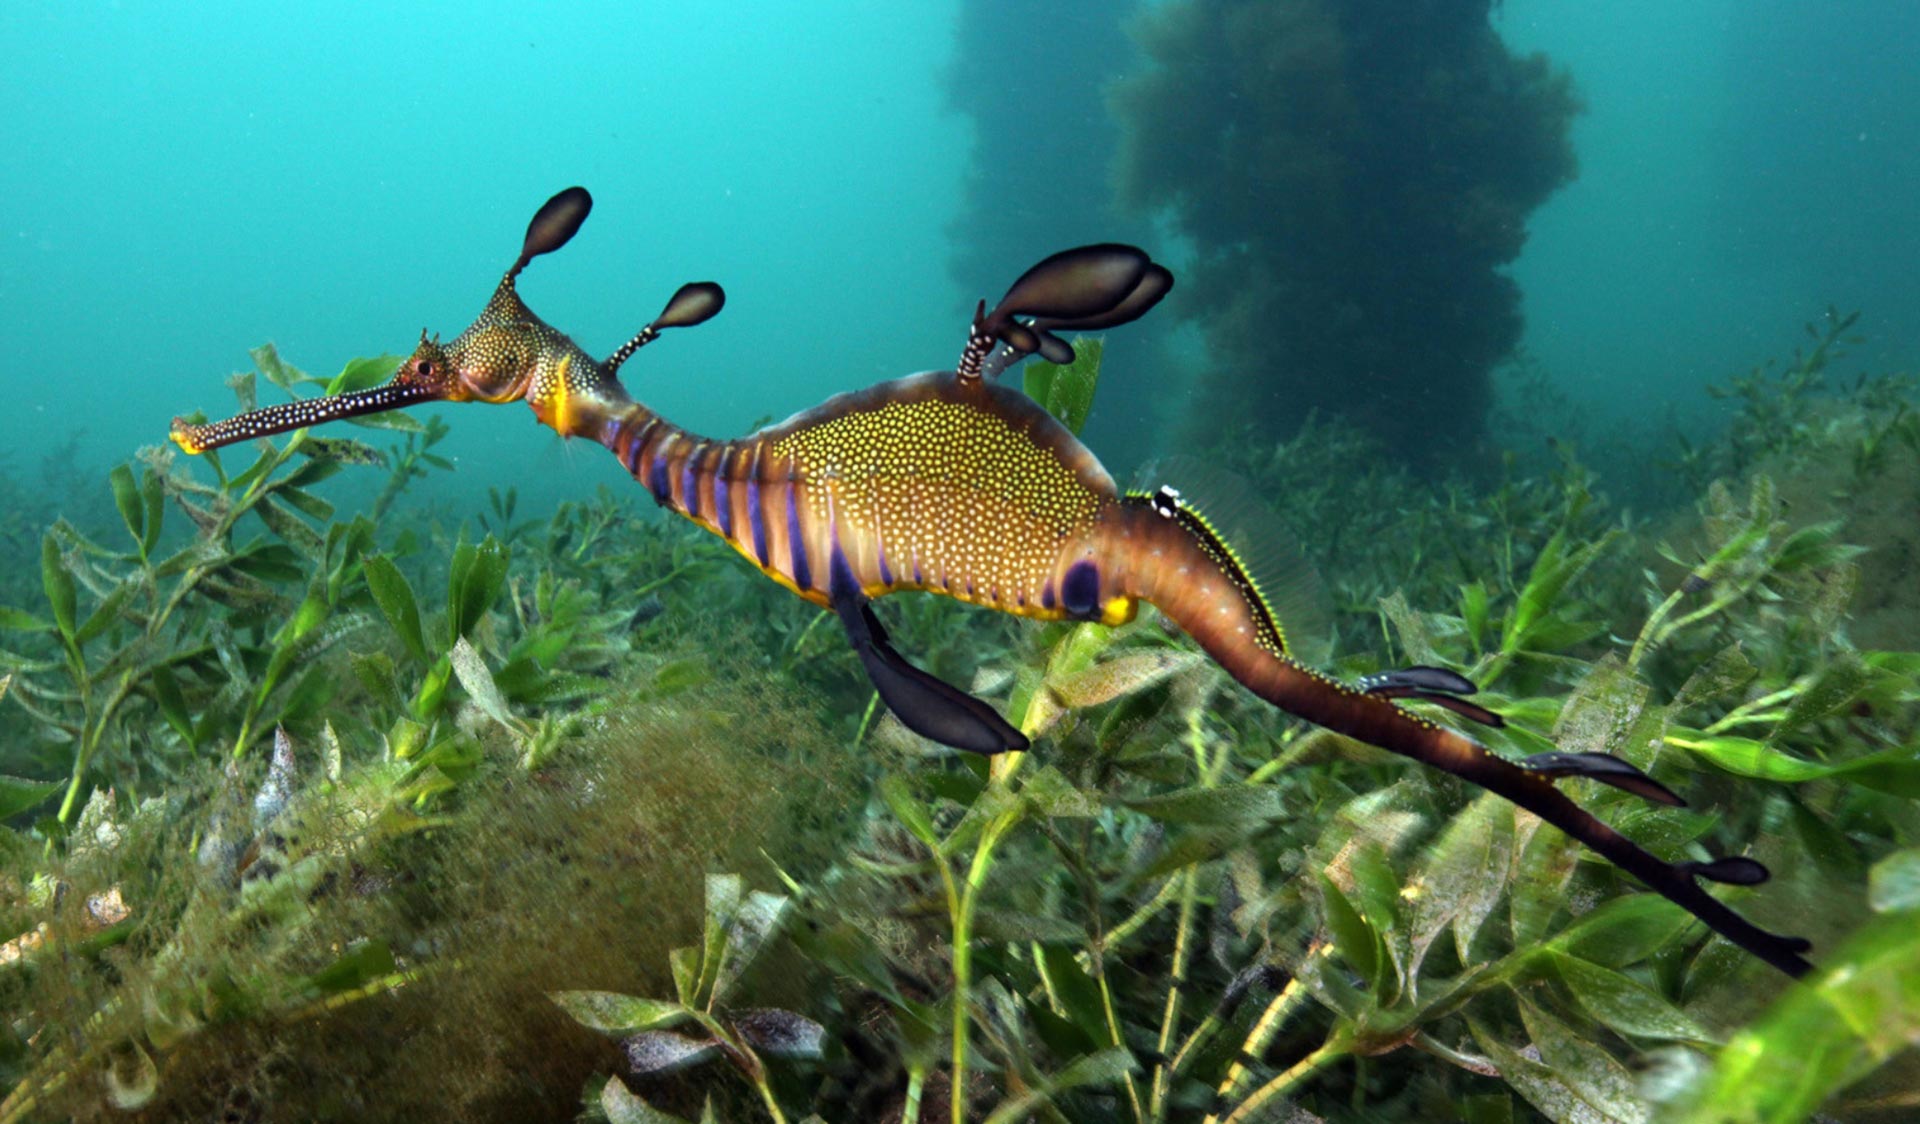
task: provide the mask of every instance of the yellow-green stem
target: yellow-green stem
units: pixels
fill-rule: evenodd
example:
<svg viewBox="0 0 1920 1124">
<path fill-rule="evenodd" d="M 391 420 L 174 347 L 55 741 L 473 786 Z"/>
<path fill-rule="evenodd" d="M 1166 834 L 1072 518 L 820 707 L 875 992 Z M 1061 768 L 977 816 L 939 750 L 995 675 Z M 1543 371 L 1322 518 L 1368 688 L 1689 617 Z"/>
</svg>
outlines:
<svg viewBox="0 0 1920 1124">
<path fill-rule="evenodd" d="M 855 749 L 862 743 L 875 715 L 880 701 L 878 693 L 874 692 L 871 696 L 862 716 L 861 720 L 854 736 L 852 745 Z"/>
<path fill-rule="evenodd" d="M 1188 1036 L 1174 1056 L 1168 1066 L 1169 1081 L 1184 1071 L 1186 1066 L 1199 1049 L 1205 1045 L 1221 1027 L 1222 1023 L 1218 1013 L 1211 1011 Z"/>
<path fill-rule="evenodd" d="M 1630 675 L 1635 671 L 1659 628 L 1686 594 L 1684 586 L 1670 594 L 1649 616 L 1627 657 L 1626 668 Z"/>
<path fill-rule="evenodd" d="M 1272 776 L 1290 767 L 1300 757 L 1309 741 L 1305 736 L 1296 736 L 1280 754 L 1258 767 L 1249 775 L 1244 783 L 1249 786 L 1265 783 Z"/>
<path fill-rule="evenodd" d="M 905 1096 L 901 1120 L 901 1124 L 918 1124 L 921 1098 L 926 1074 L 924 1067 L 913 1064 L 908 1071 L 908 1083 Z"/>
<path fill-rule="evenodd" d="M 123 672 L 113 691 L 103 703 L 99 713 L 87 731 L 76 756 L 68 787 L 58 814 L 58 820 L 63 826 L 68 823 L 77 802 L 77 795 L 84 778 L 86 769 L 98 748 L 108 722 L 128 693 L 132 672 Z"/>
<path fill-rule="evenodd" d="M 1170 1072 L 1166 1062 L 1179 1022 L 1191 949 L 1190 935 L 1197 898 L 1197 881 L 1194 869 L 1190 866 L 1182 874 L 1181 902 L 1176 929 L 1176 939 L 1170 971 L 1170 978 L 1156 1050 L 1161 1060 L 1154 1065 L 1149 1103 L 1151 1116 L 1156 1121 L 1162 1118 L 1170 1082 Z"/>
<path fill-rule="evenodd" d="M 1258 1118 L 1254 1115 L 1270 1101 L 1285 1094 L 1321 1068 L 1346 1055 L 1347 1051 L 1344 1036 L 1336 1036 L 1303 1059 L 1259 1088 L 1231 1112 L 1225 1119 L 1224 1124 L 1244 1124 Z"/>
<path fill-rule="evenodd" d="M 1271 1000 L 1249 1033 L 1239 1053 L 1241 1057 L 1256 1058 L 1262 1053 L 1291 1013 L 1309 995 L 1307 990 L 1296 977 Z M 1235 1060 L 1216 1089 L 1216 1103 L 1223 1103 L 1237 1092 L 1248 1067 L 1241 1060 Z M 1206 1124 L 1219 1124 L 1219 1115 L 1211 1112 L 1206 1118 Z M 1309 952 L 1309 956 L 1318 954 L 1318 949 Z"/>
<path fill-rule="evenodd" d="M 946 881 L 953 932 L 953 1017 L 952 1124 L 965 1124 L 965 1086 L 970 1018 L 971 929 L 979 892 L 991 867 L 994 848 L 1019 819 L 1019 810 L 1012 810 L 995 817 L 984 829 L 970 864 L 965 886 L 956 894 L 948 865 L 943 858 L 940 864 Z"/>
<path fill-rule="evenodd" d="M 762 1072 L 754 1076 L 754 1084 L 769 1112 L 774 1124 L 787 1124 L 786 1119 L 777 1102 Z"/>
<path fill-rule="evenodd" d="M 1180 878 L 1170 875 L 1152 897 L 1121 922 L 1106 932 L 1101 945 L 1106 950 L 1114 949 L 1134 932 L 1155 916 L 1166 904 L 1174 899 L 1180 888 Z"/>
<path fill-rule="evenodd" d="M 1104 959 L 1096 959 L 1096 977 L 1111 1045 L 1124 1047 L 1125 1043 L 1107 976 L 1104 971 Z M 1122 1075 L 1134 1119 L 1138 1122 L 1146 1121 L 1145 1106 L 1141 1103 L 1138 1087 L 1131 1072 Z"/>
</svg>

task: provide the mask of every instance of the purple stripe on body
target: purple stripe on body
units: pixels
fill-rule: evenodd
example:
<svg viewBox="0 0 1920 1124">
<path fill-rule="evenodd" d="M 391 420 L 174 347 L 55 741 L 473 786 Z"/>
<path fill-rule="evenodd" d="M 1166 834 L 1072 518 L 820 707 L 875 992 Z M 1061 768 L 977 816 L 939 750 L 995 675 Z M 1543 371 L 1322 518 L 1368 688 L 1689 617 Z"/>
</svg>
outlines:
<svg viewBox="0 0 1920 1124">
<path fill-rule="evenodd" d="M 730 493 L 730 483 L 729 474 L 734 450 L 730 445 L 722 454 L 715 473 L 714 491 L 716 511 L 716 522 L 722 536 L 730 540 L 732 536 L 733 518 Z"/>
<path fill-rule="evenodd" d="M 696 463 L 704 450 L 697 449 L 689 454 L 683 466 L 681 484 L 682 505 L 690 514 L 699 515 L 698 481 L 696 471 Z"/>
<path fill-rule="evenodd" d="M 791 561 L 791 576 L 797 586 L 804 590 L 811 588 L 811 568 L 802 532 L 801 519 L 797 504 L 797 488 L 791 481 L 787 487 L 787 520 Z"/>
<path fill-rule="evenodd" d="M 640 432 L 636 433 L 625 449 L 621 457 L 622 462 L 631 474 L 637 478 L 639 474 L 639 461 L 647 430 L 643 427 Z"/>
<path fill-rule="evenodd" d="M 769 556 L 766 530 L 763 511 L 760 482 L 757 475 L 749 477 L 747 484 L 747 505 L 752 538 L 755 555 L 760 565 L 764 568 L 769 565 Z"/>
<path fill-rule="evenodd" d="M 836 534 L 832 545 L 829 562 L 829 596 L 836 603 L 847 597 L 860 594 L 860 586 L 853 573 Z"/>
<path fill-rule="evenodd" d="M 659 504 L 670 505 L 671 495 L 666 454 L 663 449 L 654 454 L 649 471 L 647 485 Z"/>
</svg>

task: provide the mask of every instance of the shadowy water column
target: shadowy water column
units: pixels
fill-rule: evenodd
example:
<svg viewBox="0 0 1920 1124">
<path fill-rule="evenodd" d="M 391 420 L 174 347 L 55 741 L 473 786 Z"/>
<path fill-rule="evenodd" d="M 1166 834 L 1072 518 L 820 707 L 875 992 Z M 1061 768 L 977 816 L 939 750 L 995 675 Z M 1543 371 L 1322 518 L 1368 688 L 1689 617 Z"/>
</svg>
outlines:
<svg viewBox="0 0 1920 1124">
<path fill-rule="evenodd" d="M 1286 437 L 1314 409 L 1347 416 L 1414 463 L 1458 460 L 1483 434 L 1493 367 L 1511 352 L 1521 332 L 1519 291 L 1502 269 L 1522 250 L 1527 215 L 1576 172 L 1568 128 L 1579 107 L 1569 80 L 1542 56 L 1516 57 L 1488 24 L 1492 0 L 1178 0 L 1147 11 L 1133 29 L 1151 64 L 1116 85 L 1112 97 L 1123 131 L 1117 186 L 1124 206 L 1166 219 L 1194 243 L 1199 258 L 1184 274 L 1172 309 L 1201 328 L 1208 347 L 1192 427 L 1218 433 L 1221 418 L 1232 418 L 1263 439 Z"/>
</svg>

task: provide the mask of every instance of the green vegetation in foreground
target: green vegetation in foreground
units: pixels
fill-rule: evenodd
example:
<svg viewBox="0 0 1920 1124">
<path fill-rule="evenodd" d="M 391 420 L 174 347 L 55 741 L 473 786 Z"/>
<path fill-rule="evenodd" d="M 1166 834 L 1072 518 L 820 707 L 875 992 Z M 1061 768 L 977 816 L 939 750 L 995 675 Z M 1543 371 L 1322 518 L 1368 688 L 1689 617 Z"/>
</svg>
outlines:
<svg viewBox="0 0 1920 1124">
<path fill-rule="evenodd" d="M 1023 624 L 933 598 L 891 598 L 884 610 L 904 649 L 1000 700 L 1038 748 L 993 762 L 934 754 L 882 713 L 831 623 L 686 527 L 632 518 L 639 495 L 602 494 L 530 520 L 511 492 L 490 496 L 481 535 L 386 519 L 436 459 L 440 428 L 415 425 L 386 453 L 335 434 L 302 433 L 206 483 L 160 451 L 116 469 L 92 510 L 77 499 L 36 541 L 13 533 L 0 743 L 0 1122 L 91 1118 L 709 1120 L 1249 1121 L 1278 1119 L 1697 1120 L 1897 1119 L 1920 1100 L 1911 1044 L 1920 1029 L 1920 745 L 1911 512 L 1920 501 L 1920 424 L 1898 379 L 1828 389 L 1825 373 L 1849 320 L 1830 316 L 1807 355 L 1733 383 L 1733 436 L 1673 453 L 1698 502 L 1648 520 L 1614 512 L 1564 445 L 1549 468 L 1480 485 L 1406 477 L 1351 430 L 1317 423 L 1285 446 L 1220 452 L 1289 512 L 1336 599 L 1341 675 L 1420 662 L 1460 668 L 1511 724 L 1488 734 L 1498 752 L 1593 751 L 1623 755 L 1690 798 L 1674 810 L 1583 783 L 1578 799 L 1662 855 L 1753 854 L 1776 872 L 1768 886 L 1726 891 L 1761 924 L 1812 936 L 1823 972 L 1799 989 L 1502 801 L 1292 720 L 1247 696 L 1151 613 L 1127 627 Z M 1029 387 L 1071 425 L 1085 419 L 1098 356 L 1089 366 L 1030 375 Z M 339 472 L 386 474 L 372 510 L 341 519 L 314 487 Z M 259 372 L 290 391 L 311 381 L 262 348 Z M 329 389 L 375 380 L 390 362 L 351 363 Z"/>
</svg>

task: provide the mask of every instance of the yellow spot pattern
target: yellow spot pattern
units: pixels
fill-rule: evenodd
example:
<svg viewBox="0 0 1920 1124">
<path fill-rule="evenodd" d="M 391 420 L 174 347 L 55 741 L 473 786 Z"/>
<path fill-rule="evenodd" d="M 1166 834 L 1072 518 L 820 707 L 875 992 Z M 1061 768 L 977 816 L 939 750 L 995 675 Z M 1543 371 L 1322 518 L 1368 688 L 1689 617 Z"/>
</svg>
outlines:
<svg viewBox="0 0 1920 1124">
<path fill-rule="evenodd" d="M 1060 459 L 1000 417 L 965 403 L 933 399 L 895 403 L 834 418 L 789 434 L 770 447 L 775 455 L 792 459 L 813 519 L 836 518 L 842 547 L 863 584 L 877 583 L 876 547 L 883 551 L 895 585 L 941 588 L 967 600 L 999 606 L 1037 603 L 1067 537 L 1093 523 L 1102 501 Z"/>
</svg>

